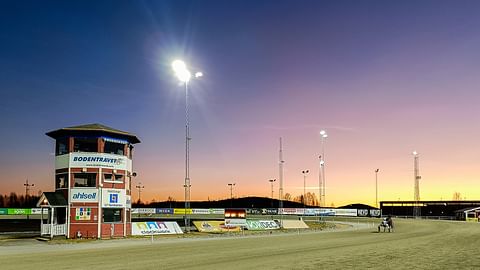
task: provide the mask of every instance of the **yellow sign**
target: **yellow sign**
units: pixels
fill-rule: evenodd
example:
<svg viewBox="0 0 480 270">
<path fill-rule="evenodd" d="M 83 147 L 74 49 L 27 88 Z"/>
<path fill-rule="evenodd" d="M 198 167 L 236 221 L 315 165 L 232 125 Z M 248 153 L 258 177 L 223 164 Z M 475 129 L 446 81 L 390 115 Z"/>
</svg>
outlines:
<svg viewBox="0 0 480 270">
<path fill-rule="evenodd" d="M 178 215 L 182 214 L 181 215 L 185 214 L 185 209 L 183 208 L 174 208 L 174 214 L 180 214 Z M 186 209 L 186 213 L 188 214 L 192 214 L 192 209 L 188 209 L 190 208 Z"/>
<path fill-rule="evenodd" d="M 238 232 L 242 229 L 238 226 L 226 226 L 224 221 L 193 221 L 193 223 L 198 230 L 198 231 L 203 232 L 217 233 L 228 232 Z"/>
</svg>

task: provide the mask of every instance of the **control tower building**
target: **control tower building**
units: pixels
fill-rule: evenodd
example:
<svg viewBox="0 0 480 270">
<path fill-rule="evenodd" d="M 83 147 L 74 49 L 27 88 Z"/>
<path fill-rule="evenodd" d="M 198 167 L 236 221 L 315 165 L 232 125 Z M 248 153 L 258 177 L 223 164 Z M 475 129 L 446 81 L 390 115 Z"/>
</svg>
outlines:
<svg viewBox="0 0 480 270">
<path fill-rule="evenodd" d="M 64 235 L 68 238 L 100 238 L 123 237 L 131 235 L 131 197 L 132 177 L 136 176 L 132 169 L 132 161 L 133 145 L 141 142 L 135 135 L 99 124 L 83 125 L 63 128 L 45 133 L 55 140 L 55 192 L 44 192 L 36 206 L 48 209 L 48 217 L 42 216 L 41 234 L 51 236 Z"/>
</svg>

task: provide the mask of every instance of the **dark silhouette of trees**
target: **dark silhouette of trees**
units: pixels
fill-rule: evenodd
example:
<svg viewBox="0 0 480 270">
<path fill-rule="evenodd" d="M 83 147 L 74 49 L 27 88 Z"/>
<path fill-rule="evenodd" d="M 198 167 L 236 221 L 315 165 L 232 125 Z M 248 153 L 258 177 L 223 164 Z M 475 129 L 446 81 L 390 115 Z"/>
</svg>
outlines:
<svg viewBox="0 0 480 270">
<path fill-rule="evenodd" d="M 8 195 L 0 195 L 0 207 L 5 208 L 34 208 L 40 197 L 41 196 L 30 196 L 18 195 L 14 192 L 12 192 Z"/>
</svg>

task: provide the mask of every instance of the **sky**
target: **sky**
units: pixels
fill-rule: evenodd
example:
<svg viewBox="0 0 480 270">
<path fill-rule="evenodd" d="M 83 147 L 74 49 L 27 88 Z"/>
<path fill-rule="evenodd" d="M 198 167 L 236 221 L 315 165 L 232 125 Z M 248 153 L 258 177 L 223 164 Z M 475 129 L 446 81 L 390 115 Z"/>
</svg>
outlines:
<svg viewBox="0 0 480 270">
<path fill-rule="evenodd" d="M 54 191 L 54 141 L 44 133 L 67 126 L 98 123 L 136 134 L 142 142 L 135 146 L 133 166 L 138 175 L 134 181 L 143 185 L 142 200 L 164 201 L 170 196 L 183 201 L 185 117 L 185 92 L 173 74 L 171 61 L 182 58 L 192 72 L 202 71 L 205 76 L 189 83 L 191 151 L 190 160 L 191 200 L 216 200 L 230 197 L 229 183 L 235 183 L 234 196 L 270 196 L 270 178 L 279 179 L 278 157 L 279 137 L 284 138 L 284 192 L 297 196 L 303 193 L 303 170 L 309 170 L 306 180 L 307 191 L 318 193 L 319 155 L 321 151 L 320 130 L 325 129 L 329 135 L 325 143 L 326 204 L 338 206 L 353 203 L 375 204 L 375 169 L 379 168 L 378 179 L 379 200 L 414 200 L 413 150 L 419 152 L 420 182 L 420 199 L 425 200 L 450 200 L 457 191 L 463 199 L 480 200 L 480 190 L 475 187 L 480 179 L 478 147 L 480 105 L 480 22 L 478 1 L 342 1 L 287 0 L 223 1 L 207 0 L 185 1 L 0 1 L 0 194 L 23 193 L 25 180 L 35 184 L 32 191 Z M 273 195 L 278 197 L 278 180 Z"/>
</svg>

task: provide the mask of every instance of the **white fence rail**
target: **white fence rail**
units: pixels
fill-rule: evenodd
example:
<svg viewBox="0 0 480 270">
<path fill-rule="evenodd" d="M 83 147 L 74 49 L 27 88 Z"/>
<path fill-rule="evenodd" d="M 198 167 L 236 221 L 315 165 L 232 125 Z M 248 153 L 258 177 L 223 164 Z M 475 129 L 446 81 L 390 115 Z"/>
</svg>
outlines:
<svg viewBox="0 0 480 270">
<path fill-rule="evenodd" d="M 54 224 L 53 226 L 50 224 L 42 224 L 41 227 L 41 235 L 48 235 L 52 234 L 53 236 L 60 235 L 66 235 L 66 224 Z"/>
</svg>

